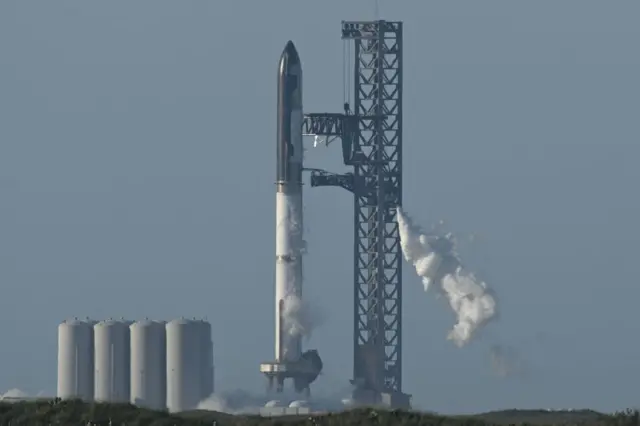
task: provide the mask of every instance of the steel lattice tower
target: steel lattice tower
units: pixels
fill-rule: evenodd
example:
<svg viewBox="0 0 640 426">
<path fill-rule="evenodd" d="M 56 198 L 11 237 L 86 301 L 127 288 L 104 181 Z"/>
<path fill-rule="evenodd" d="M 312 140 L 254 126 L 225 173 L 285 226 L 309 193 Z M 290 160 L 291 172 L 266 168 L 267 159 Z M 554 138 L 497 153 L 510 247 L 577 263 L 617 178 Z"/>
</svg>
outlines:
<svg viewBox="0 0 640 426">
<path fill-rule="evenodd" d="M 353 325 L 354 341 L 353 382 L 360 391 L 371 396 L 379 403 L 381 393 L 402 394 L 402 257 L 398 227 L 395 212 L 397 206 L 402 205 L 402 23 L 380 20 L 371 22 L 342 21 L 342 39 L 354 41 L 353 93 L 354 98 L 353 113 L 345 103 L 345 114 L 309 114 L 305 116 L 303 133 L 327 136 L 328 141 L 341 138 L 345 165 L 353 166 L 353 172 L 340 175 L 318 170 L 312 170 L 311 186 L 340 186 L 354 193 L 354 314 Z"/>
</svg>

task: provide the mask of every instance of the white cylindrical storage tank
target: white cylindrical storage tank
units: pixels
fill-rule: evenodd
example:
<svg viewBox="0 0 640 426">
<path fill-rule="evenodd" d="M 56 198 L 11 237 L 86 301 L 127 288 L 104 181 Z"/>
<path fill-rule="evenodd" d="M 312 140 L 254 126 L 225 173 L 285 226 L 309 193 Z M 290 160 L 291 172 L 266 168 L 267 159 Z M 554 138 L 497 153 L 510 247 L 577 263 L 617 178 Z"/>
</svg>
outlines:
<svg viewBox="0 0 640 426">
<path fill-rule="evenodd" d="M 94 399 L 99 402 L 129 402 L 130 396 L 130 346 L 129 321 L 107 320 L 94 325 L 94 347 L 95 352 L 94 359 Z"/>
<path fill-rule="evenodd" d="M 167 371 L 166 356 L 166 322 L 143 320 L 132 324 L 130 328 L 131 350 L 131 373 L 130 402 L 138 406 L 156 410 L 164 410 L 166 406 L 166 375 Z"/>
<path fill-rule="evenodd" d="M 94 380 L 93 370 L 94 366 L 93 335 L 93 325 L 89 322 L 75 319 L 62 322 L 58 328 L 58 370 L 57 397 L 64 399 L 73 399 L 77 398 L 87 401 L 93 400 L 94 386 Z"/>
<path fill-rule="evenodd" d="M 202 337 L 200 322 L 182 318 L 168 322 L 166 326 L 167 356 L 167 407 L 170 412 L 178 412 L 187 410 L 196 409 L 198 404 L 201 400 L 201 359 L 200 352 Z"/>
<path fill-rule="evenodd" d="M 213 381 L 213 352 L 212 331 L 210 323 L 204 321 L 200 321 L 201 333 L 201 346 L 200 350 L 201 356 L 201 401 L 207 398 L 214 392 Z"/>
</svg>

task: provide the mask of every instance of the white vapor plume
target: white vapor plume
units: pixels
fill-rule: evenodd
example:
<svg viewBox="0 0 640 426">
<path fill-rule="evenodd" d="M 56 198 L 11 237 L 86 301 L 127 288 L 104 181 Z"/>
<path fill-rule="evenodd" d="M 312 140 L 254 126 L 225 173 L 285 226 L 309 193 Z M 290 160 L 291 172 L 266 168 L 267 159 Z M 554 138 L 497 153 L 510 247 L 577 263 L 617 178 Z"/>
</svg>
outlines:
<svg viewBox="0 0 640 426">
<path fill-rule="evenodd" d="M 496 300 L 488 290 L 486 284 L 464 269 L 455 251 L 455 243 L 450 235 L 445 236 L 427 235 L 418 226 L 414 225 L 409 217 L 398 206 L 397 211 L 397 219 L 401 241 L 401 249 L 406 260 L 413 265 L 424 286 L 425 291 L 429 290 L 431 283 L 437 285 L 440 293 L 447 297 L 450 306 L 456 315 L 457 321 L 448 336 L 459 348 L 469 342 L 475 333 L 496 315 Z"/>
<path fill-rule="evenodd" d="M 28 397 L 28 394 L 20 390 L 21 389 L 13 388 L 15 389 L 11 389 L 6 392 L 2 394 L 0 394 L 0 400 L 7 398 L 24 398 Z"/>
<path fill-rule="evenodd" d="M 203 410 L 219 412 L 233 414 L 235 414 L 235 410 L 231 409 L 228 404 L 225 398 L 221 396 L 216 394 L 212 394 L 207 398 L 200 402 L 197 407 L 198 410 Z"/>
<path fill-rule="evenodd" d="M 319 311 L 315 309 L 311 304 L 303 300 L 298 296 L 294 294 L 289 294 L 284 298 L 283 323 L 285 333 L 294 337 L 301 336 L 305 338 L 310 338 L 315 328 L 320 325 L 322 321 L 322 317 Z"/>
<path fill-rule="evenodd" d="M 282 314 L 283 320 L 283 330 L 285 334 L 294 337 L 302 337 L 306 339 L 310 338 L 315 328 L 321 324 L 322 320 L 322 316 L 318 310 L 307 301 L 300 296 L 300 289 L 295 288 L 294 282 L 288 282 L 286 293 L 284 299 L 284 305 Z M 303 223 L 295 220 L 291 219 L 283 225 L 288 226 L 292 235 L 297 236 L 301 236 L 299 240 L 301 245 L 293 247 L 293 255 L 303 257 L 307 252 L 307 242 L 302 238 L 303 228 Z M 292 212 L 289 217 L 294 218 L 299 216 Z M 299 271 L 300 277 L 302 279 L 302 271 Z M 296 206 L 290 206 L 292 210 Z"/>
<path fill-rule="evenodd" d="M 197 409 L 201 410 L 214 411 L 238 415 L 242 414 L 247 415 L 254 415 L 260 413 L 260 409 L 266 405 L 269 401 L 273 401 L 276 395 L 269 395 L 262 393 L 255 393 L 237 389 L 238 390 L 215 393 L 202 401 L 198 404 Z M 336 391 L 326 395 L 320 395 L 315 394 L 306 401 L 311 409 L 315 411 L 329 411 L 338 412 L 350 408 L 345 405 L 345 400 L 348 399 L 349 395 L 340 391 Z M 293 401 L 300 400 L 301 395 L 286 390 L 282 393 L 277 394 L 278 406 L 287 406 Z"/>
</svg>

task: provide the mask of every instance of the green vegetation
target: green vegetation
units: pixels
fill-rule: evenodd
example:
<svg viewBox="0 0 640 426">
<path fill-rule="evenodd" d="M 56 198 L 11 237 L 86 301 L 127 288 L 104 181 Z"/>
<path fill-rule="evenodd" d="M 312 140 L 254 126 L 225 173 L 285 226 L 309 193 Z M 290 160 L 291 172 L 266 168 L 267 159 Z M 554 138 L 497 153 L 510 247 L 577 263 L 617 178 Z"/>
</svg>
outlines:
<svg viewBox="0 0 640 426">
<path fill-rule="evenodd" d="M 197 411 L 176 415 L 137 408 L 128 404 L 90 404 L 77 401 L 42 400 L 29 402 L 0 403 L 0 426 L 94 426 L 201 426 L 265 426 L 269 425 L 310 426 L 314 425 L 323 426 L 359 425 L 366 426 L 384 425 L 413 426 L 431 425 L 448 426 L 470 426 L 519 424 L 544 425 L 585 425 L 638 426 L 638 412 L 630 411 L 613 415 L 606 415 L 591 411 L 554 412 L 525 410 L 514 410 L 488 413 L 471 416 L 441 416 L 409 412 L 362 409 L 333 414 L 291 417 L 262 418 L 257 416 L 234 416 L 222 413 Z"/>
</svg>

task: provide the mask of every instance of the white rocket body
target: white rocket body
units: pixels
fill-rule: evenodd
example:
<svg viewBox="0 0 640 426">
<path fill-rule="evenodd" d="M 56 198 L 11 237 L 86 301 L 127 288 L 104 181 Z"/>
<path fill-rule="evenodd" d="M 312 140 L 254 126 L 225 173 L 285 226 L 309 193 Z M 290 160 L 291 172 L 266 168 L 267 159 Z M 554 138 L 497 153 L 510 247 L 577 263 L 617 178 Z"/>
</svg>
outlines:
<svg viewBox="0 0 640 426">
<path fill-rule="evenodd" d="M 284 309 L 290 308 L 289 304 L 297 303 L 301 300 L 302 292 L 302 253 L 304 245 L 302 234 L 302 192 L 300 188 L 288 188 L 281 192 L 276 193 L 276 276 L 275 281 L 276 287 L 275 291 L 276 303 L 276 361 L 295 361 L 301 356 L 301 336 L 292 329 L 292 325 L 285 323 L 288 319 Z"/>
</svg>

